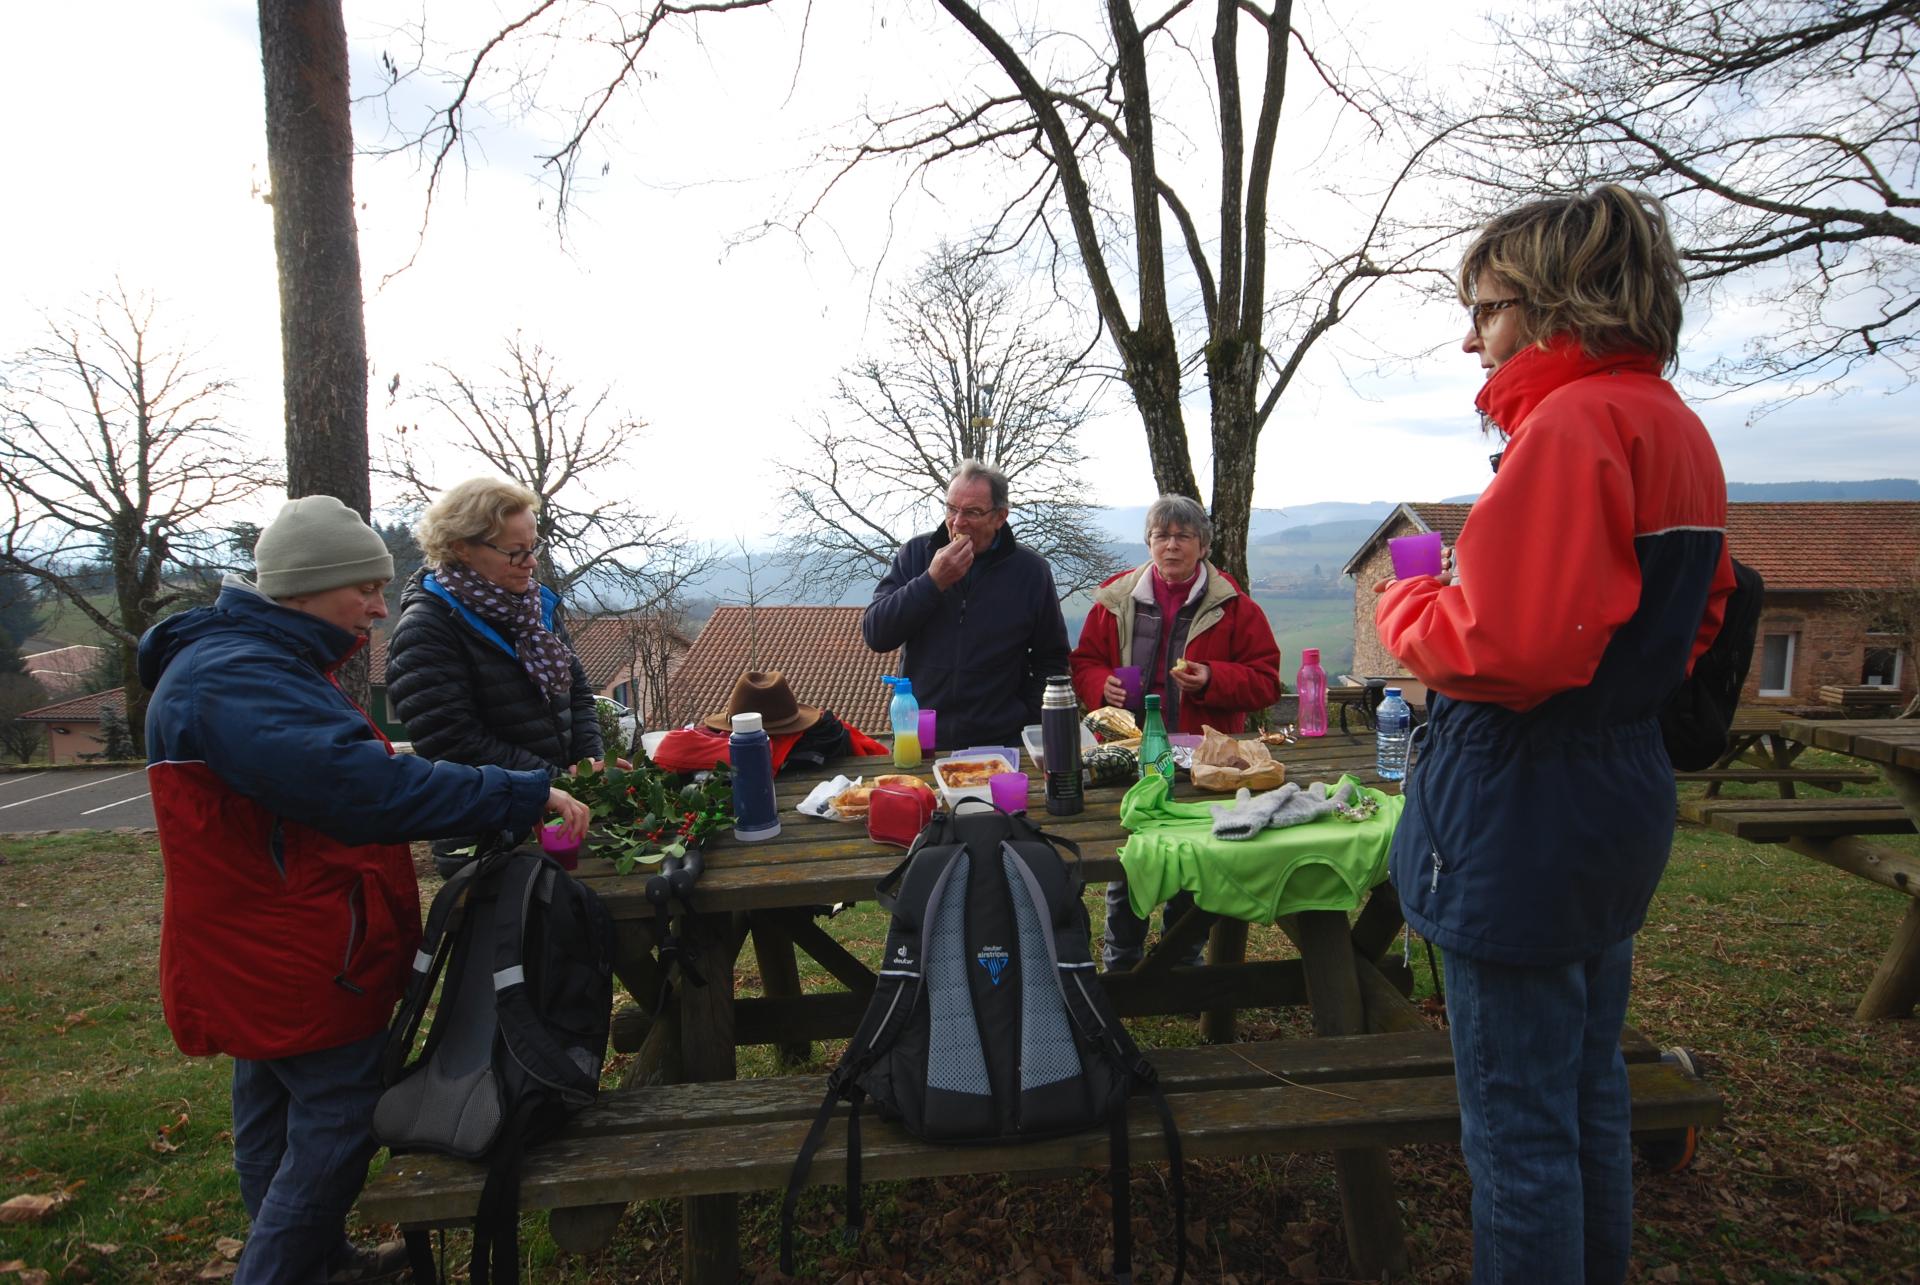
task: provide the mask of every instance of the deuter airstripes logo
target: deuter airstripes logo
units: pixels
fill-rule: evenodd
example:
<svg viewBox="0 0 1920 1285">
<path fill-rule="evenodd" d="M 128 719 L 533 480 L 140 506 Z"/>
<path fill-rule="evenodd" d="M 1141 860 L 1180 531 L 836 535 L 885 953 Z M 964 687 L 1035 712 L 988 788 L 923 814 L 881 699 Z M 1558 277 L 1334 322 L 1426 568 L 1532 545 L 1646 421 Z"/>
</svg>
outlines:
<svg viewBox="0 0 1920 1285">
<path fill-rule="evenodd" d="M 978 962 L 986 971 L 992 983 L 997 986 L 1010 960 L 1009 952 L 1003 947 L 994 945 L 983 946 L 976 957 Z"/>
</svg>

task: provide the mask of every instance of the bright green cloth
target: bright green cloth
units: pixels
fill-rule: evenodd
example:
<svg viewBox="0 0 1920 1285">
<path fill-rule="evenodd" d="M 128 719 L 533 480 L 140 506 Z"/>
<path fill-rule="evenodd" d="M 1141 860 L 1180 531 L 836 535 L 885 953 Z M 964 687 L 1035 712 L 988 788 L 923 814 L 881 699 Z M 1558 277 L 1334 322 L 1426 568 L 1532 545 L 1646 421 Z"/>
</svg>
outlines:
<svg viewBox="0 0 1920 1285">
<path fill-rule="evenodd" d="M 1310 910 L 1354 910 L 1369 890 L 1387 877 L 1389 848 L 1405 799 L 1366 788 L 1349 775 L 1357 791 L 1379 799 L 1379 809 L 1372 817 L 1356 823 L 1331 815 L 1290 827 L 1266 830 L 1248 840 L 1224 841 L 1212 836 L 1212 801 L 1181 802 L 1171 799 L 1168 781 L 1150 772 L 1130 789 L 1121 802 L 1120 819 L 1131 835 L 1119 851 L 1134 912 L 1142 917 L 1183 889 L 1191 891 L 1200 909 L 1258 923 L 1270 923 L 1285 915 Z"/>
</svg>

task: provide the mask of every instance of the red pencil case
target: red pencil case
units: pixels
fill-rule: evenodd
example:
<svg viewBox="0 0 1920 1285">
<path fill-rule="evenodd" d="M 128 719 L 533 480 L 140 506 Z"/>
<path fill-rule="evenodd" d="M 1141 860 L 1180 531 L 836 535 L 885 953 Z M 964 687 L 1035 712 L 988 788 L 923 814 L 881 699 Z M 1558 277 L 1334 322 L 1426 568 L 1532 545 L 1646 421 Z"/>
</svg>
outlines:
<svg viewBox="0 0 1920 1285">
<path fill-rule="evenodd" d="M 882 787 L 872 790 L 867 831 L 875 842 L 908 848 L 932 816 L 936 804 L 936 796 L 929 790 L 897 787 Z"/>
</svg>

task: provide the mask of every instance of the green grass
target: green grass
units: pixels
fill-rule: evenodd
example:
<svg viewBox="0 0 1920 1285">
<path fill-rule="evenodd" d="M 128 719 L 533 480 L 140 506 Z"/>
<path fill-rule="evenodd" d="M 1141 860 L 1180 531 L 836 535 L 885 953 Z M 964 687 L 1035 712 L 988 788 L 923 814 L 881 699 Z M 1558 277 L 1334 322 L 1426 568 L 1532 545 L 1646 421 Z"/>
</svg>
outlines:
<svg viewBox="0 0 1920 1285">
<path fill-rule="evenodd" d="M 1901 895 L 1786 852 L 1683 826 L 1638 947 L 1632 1020 L 1657 1042 L 1692 1048 L 1727 1098 L 1727 1124 L 1708 1133 L 1694 1168 L 1671 1178 L 1637 1173 L 1636 1279 L 1800 1283 L 1913 1281 L 1920 1268 L 1920 1022 L 1857 1023 L 1851 1015 L 1907 903 Z M 93 1281 L 185 1281 L 246 1228 L 230 1168 L 228 1062 L 180 1056 L 161 1022 L 154 978 L 161 882 L 150 839 L 94 833 L 0 842 L 0 1194 L 71 1192 L 72 1199 L 43 1223 L 0 1229 L 0 1261 Z M 877 1184 L 868 1191 L 870 1232 L 853 1251 L 838 1243 L 845 1198 L 836 1188 L 814 1189 L 803 1204 L 801 1250 L 810 1280 L 1098 1280 L 1109 1234 L 1101 1174 L 1023 1181 L 983 1179 Z M 1189 1164 L 1195 1280 L 1263 1281 L 1344 1271 L 1339 1203 L 1328 1156 L 1280 1156 Z M 1392 1160 L 1418 1280 L 1463 1280 L 1469 1256 L 1466 1177 L 1453 1147 L 1397 1149 Z M 678 1281 L 680 1211 L 676 1202 L 632 1207 L 607 1253 L 586 1258 L 558 1252 L 538 1215 L 526 1218 L 522 1246 L 533 1281 Z M 1141 1167 L 1134 1188 L 1141 1280 L 1165 1279 L 1168 1207 L 1158 1174 Z M 777 1245 L 777 1197 L 741 1199 L 744 1276 L 768 1279 Z M 887 918 L 866 904 L 832 919 L 829 931 L 870 962 L 879 956 Z M 1304 1014 L 1293 1009 L 1243 1012 L 1241 1030 L 1250 1039 L 1305 1034 Z M 1194 1043 L 1195 1023 L 1168 1017 L 1133 1024 L 1145 1046 Z M 742 1050 L 741 1075 L 782 1073 L 770 1048 Z M 1253 929 L 1255 957 L 1293 953 L 1276 929 Z M 758 967 L 749 949 L 739 963 L 739 993 L 758 991 Z M 816 1043 L 805 1073 L 820 1075 L 840 1049 Z M 1415 946 L 1416 999 L 1430 999 L 1429 969 Z M 464 1262 L 465 1236 L 448 1236 L 449 1261 Z M 1889 845 L 1920 855 L 1920 839 L 1900 838 Z M 617 1080 L 629 1059 L 614 1057 L 607 1076 Z M 809 966 L 808 986 L 829 984 Z"/>
</svg>

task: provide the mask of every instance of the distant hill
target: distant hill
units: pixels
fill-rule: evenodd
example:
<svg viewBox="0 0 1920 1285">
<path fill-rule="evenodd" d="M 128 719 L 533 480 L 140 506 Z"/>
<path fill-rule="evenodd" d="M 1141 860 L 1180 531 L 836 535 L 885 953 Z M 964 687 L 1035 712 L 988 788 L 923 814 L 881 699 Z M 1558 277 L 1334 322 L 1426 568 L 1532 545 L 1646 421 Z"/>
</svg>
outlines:
<svg viewBox="0 0 1920 1285">
<path fill-rule="evenodd" d="M 1920 500 L 1920 480 L 1903 478 L 1888 478 L 1863 481 L 1843 482 L 1806 481 L 1771 483 L 1728 482 L 1728 500 L 1743 502 L 1777 502 L 1827 500 Z"/>
</svg>

